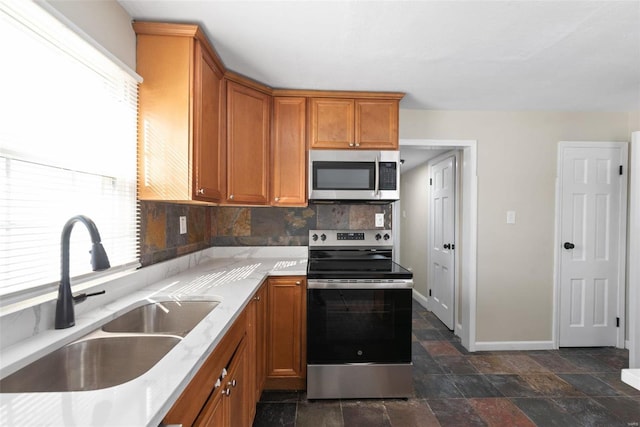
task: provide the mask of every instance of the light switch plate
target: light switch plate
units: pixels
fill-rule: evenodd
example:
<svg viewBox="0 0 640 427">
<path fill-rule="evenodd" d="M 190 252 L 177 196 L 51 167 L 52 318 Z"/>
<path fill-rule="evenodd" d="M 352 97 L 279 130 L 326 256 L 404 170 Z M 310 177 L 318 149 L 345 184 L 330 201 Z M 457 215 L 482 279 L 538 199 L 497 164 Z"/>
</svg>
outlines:
<svg viewBox="0 0 640 427">
<path fill-rule="evenodd" d="M 506 216 L 506 223 L 509 224 L 515 224 L 516 222 L 516 212 L 514 211 L 507 211 Z"/>
<path fill-rule="evenodd" d="M 375 216 L 375 226 L 378 227 L 384 227 L 384 213 L 376 213 Z"/>
<path fill-rule="evenodd" d="M 187 225 L 186 216 L 180 216 L 179 218 L 179 222 L 180 234 L 186 234 L 187 232 Z"/>
</svg>

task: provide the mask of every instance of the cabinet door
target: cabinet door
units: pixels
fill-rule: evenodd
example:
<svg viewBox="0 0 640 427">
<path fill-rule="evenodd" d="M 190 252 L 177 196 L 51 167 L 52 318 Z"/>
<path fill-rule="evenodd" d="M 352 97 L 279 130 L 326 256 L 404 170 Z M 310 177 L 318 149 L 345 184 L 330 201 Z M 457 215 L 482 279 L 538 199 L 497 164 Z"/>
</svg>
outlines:
<svg viewBox="0 0 640 427">
<path fill-rule="evenodd" d="M 229 368 L 228 375 L 224 380 L 226 385 L 228 404 L 228 413 L 229 421 L 228 425 L 232 427 L 245 427 L 250 425 L 249 418 L 249 405 L 255 406 L 255 403 L 249 397 L 250 392 L 247 381 L 247 363 L 246 340 L 243 340 L 237 349 Z"/>
<path fill-rule="evenodd" d="M 357 148 L 364 149 L 398 149 L 398 125 L 399 103 L 395 100 L 355 100 L 355 142 Z"/>
<path fill-rule="evenodd" d="M 192 177 L 189 173 L 190 133 L 190 85 L 193 48 L 193 39 L 186 37 L 173 37 L 148 34 L 138 34 L 137 39 L 137 71 L 144 79 L 139 89 L 138 146 L 138 197 L 142 200 L 188 200 L 191 196 L 189 189 Z"/>
<path fill-rule="evenodd" d="M 267 328 L 267 304 L 268 286 L 266 281 L 256 293 L 252 302 L 254 307 L 255 321 L 254 323 L 255 343 L 253 355 L 253 360 L 255 360 L 255 402 L 259 401 L 264 385 L 266 374 L 266 350 Z M 251 360 L 251 353 L 249 353 L 249 360 Z"/>
<path fill-rule="evenodd" d="M 307 206 L 306 188 L 307 186 L 306 163 L 306 99 L 302 97 L 275 97 L 273 108 L 272 168 L 272 179 L 271 204 L 275 206 Z"/>
<path fill-rule="evenodd" d="M 267 372 L 266 388 L 283 389 L 301 389 L 305 387 L 306 369 L 306 356 L 304 336 L 306 332 L 306 282 L 304 277 L 269 277 L 268 312 Z"/>
<path fill-rule="evenodd" d="M 193 425 L 195 427 L 218 426 L 224 426 L 228 425 L 228 410 L 226 406 L 226 400 L 225 402 L 226 393 L 222 393 L 225 389 L 221 387 L 214 392 Z"/>
<path fill-rule="evenodd" d="M 227 203 L 248 204 L 268 204 L 269 146 L 270 96 L 256 90 L 228 80 L 227 88 Z"/>
<path fill-rule="evenodd" d="M 193 198 L 197 200 L 218 202 L 222 201 L 225 175 L 225 145 L 222 139 L 222 131 L 224 116 L 224 84 L 223 75 L 208 52 L 207 52 L 198 41 L 195 45 L 194 80 L 193 147 Z"/>
<path fill-rule="evenodd" d="M 310 98 L 310 148 L 329 148 L 336 149 L 353 147 L 355 142 L 354 139 L 354 99 L 327 98 Z"/>
<path fill-rule="evenodd" d="M 260 400 L 260 396 L 264 382 L 264 360 L 265 324 L 266 284 L 263 284 L 255 294 L 246 309 L 247 313 L 247 386 L 250 389 L 247 391 L 248 399 L 251 403 L 249 419 L 252 419 L 255 414 L 255 404 Z"/>
</svg>

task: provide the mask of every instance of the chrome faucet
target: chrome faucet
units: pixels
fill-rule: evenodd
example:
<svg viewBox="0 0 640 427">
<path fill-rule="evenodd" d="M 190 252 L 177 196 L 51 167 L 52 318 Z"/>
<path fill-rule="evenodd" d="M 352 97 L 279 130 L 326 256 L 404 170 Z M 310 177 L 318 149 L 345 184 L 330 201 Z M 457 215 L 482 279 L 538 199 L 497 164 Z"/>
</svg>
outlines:
<svg viewBox="0 0 640 427">
<path fill-rule="evenodd" d="M 82 222 L 87 228 L 91 236 L 92 243 L 91 258 L 92 267 L 93 271 L 105 270 L 111 267 L 106 253 L 101 243 L 101 239 L 95 223 L 88 217 L 82 215 L 78 215 L 69 219 L 63 227 L 61 239 L 61 280 L 59 286 L 56 308 L 55 323 L 55 329 L 63 329 L 71 327 L 75 325 L 74 303 L 84 301 L 86 297 L 105 293 L 103 291 L 92 294 L 82 294 L 76 297 L 72 296 L 69 273 L 69 255 L 70 237 L 73 226 L 77 222 Z"/>
</svg>

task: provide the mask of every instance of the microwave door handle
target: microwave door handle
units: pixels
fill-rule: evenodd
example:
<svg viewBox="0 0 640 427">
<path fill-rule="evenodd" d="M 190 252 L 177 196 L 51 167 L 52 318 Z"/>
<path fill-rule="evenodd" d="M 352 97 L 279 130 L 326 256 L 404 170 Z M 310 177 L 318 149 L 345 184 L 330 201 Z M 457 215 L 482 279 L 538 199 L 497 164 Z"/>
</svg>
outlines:
<svg viewBox="0 0 640 427">
<path fill-rule="evenodd" d="M 380 180 L 379 171 L 379 156 L 380 155 L 376 154 L 375 163 L 375 176 L 374 193 L 376 197 L 379 195 L 379 178 Z"/>
</svg>

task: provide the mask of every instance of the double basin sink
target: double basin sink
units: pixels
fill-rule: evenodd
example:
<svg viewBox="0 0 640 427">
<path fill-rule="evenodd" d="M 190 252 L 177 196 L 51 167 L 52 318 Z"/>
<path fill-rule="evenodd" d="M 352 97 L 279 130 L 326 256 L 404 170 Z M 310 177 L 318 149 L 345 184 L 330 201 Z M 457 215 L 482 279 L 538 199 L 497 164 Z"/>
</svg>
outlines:
<svg viewBox="0 0 640 427">
<path fill-rule="evenodd" d="M 150 303 L 133 308 L 80 339 L 54 351 L 0 380 L 0 393 L 60 392 L 96 390 L 118 385 L 136 378 L 149 370 L 189 333 L 192 329 L 218 305 L 219 301 L 166 301 Z"/>
</svg>

